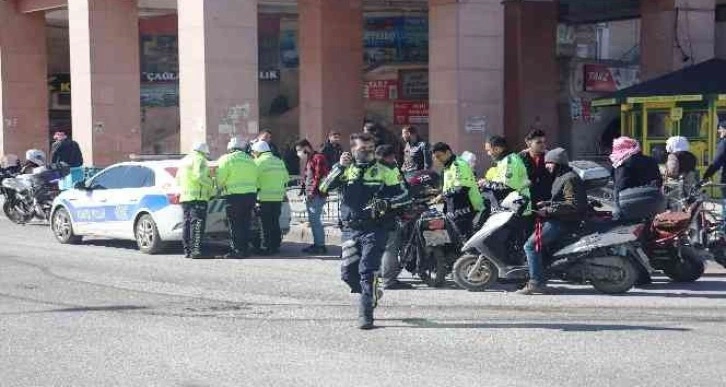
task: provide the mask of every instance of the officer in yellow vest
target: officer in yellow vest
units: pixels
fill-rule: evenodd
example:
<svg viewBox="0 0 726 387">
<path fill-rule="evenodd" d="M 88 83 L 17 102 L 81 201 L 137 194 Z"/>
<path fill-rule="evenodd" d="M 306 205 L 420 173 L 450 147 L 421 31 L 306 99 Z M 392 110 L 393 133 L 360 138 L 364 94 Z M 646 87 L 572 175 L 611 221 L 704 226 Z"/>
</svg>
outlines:
<svg viewBox="0 0 726 387">
<path fill-rule="evenodd" d="M 229 142 L 227 147 L 228 153 L 219 158 L 217 173 L 217 182 L 220 192 L 226 203 L 226 213 L 230 235 L 230 251 L 224 258 L 235 259 L 244 258 L 249 255 L 250 226 L 257 195 L 258 168 L 254 160 L 244 151 L 249 145 L 235 136 Z"/>
<path fill-rule="evenodd" d="M 213 183 L 208 165 L 209 147 L 205 142 L 199 142 L 194 145 L 192 152 L 182 159 L 179 165 L 176 177 L 181 191 L 180 198 L 184 213 L 183 232 L 183 245 L 186 258 L 203 258 L 201 248 L 206 225 L 206 220 L 208 205 L 213 193 Z"/>
<path fill-rule="evenodd" d="M 433 146 L 432 151 L 435 159 L 444 167 L 443 176 L 442 198 L 445 203 L 445 213 L 456 227 L 460 238 L 464 240 L 469 238 L 473 232 L 473 221 L 477 213 L 484 208 L 483 199 L 479 191 L 476 180 L 469 164 L 463 159 L 457 157 L 452 151 L 448 144 L 440 142 Z"/>
<path fill-rule="evenodd" d="M 277 157 L 273 155 L 269 146 L 266 141 L 257 141 L 252 146 L 252 151 L 255 156 L 255 162 L 258 168 L 258 176 L 257 183 L 258 195 L 257 199 L 260 204 L 260 216 L 261 216 L 264 241 L 266 250 L 263 252 L 269 255 L 273 255 L 279 252 L 282 238 L 279 221 L 281 210 L 283 200 L 286 194 L 286 188 L 290 178 L 287 170 L 283 161 Z"/>
</svg>

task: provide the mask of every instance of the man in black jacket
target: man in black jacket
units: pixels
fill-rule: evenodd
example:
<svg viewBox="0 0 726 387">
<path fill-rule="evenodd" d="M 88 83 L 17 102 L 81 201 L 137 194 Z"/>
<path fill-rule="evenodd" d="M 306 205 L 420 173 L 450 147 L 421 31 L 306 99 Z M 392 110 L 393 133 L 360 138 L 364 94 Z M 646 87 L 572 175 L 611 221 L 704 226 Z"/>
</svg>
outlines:
<svg viewBox="0 0 726 387">
<path fill-rule="evenodd" d="M 403 160 L 401 168 L 402 172 L 406 175 L 418 171 L 431 169 L 432 165 L 432 156 L 428 143 L 420 138 L 417 128 L 413 126 L 407 126 L 402 129 L 401 137 L 405 145 L 403 156 Z"/>
<path fill-rule="evenodd" d="M 553 178 L 546 168 L 544 159 L 547 149 L 547 144 L 545 132 L 538 129 L 534 129 L 524 138 L 528 148 L 519 153 L 525 165 L 530 183 L 529 188 L 532 202 L 536 204 L 541 201 L 549 200 L 551 193 Z"/>
<path fill-rule="evenodd" d="M 343 152 L 341 144 L 340 145 L 341 136 L 340 132 L 336 131 L 329 131 L 327 141 L 322 145 L 320 153 L 322 153 L 325 157 L 329 167 L 331 167 L 336 164 L 339 160 Z"/>
<path fill-rule="evenodd" d="M 530 279 L 527 285 L 516 293 L 526 295 L 547 293 L 546 278 L 544 272 L 543 251 L 569 229 L 579 223 L 585 216 L 587 209 L 587 196 L 584 184 L 580 178 L 569 166 L 569 161 L 566 151 L 561 147 L 548 152 L 545 156 L 546 167 L 555 179 L 551 189 L 551 200 L 536 203 L 536 213 L 539 218 L 534 232 L 527 241 L 524 246 L 530 273 Z"/>
<path fill-rule="evenodd" d="M 72 167 L 79 167 L 83 165 L 83 156 L 78 143 L 68 138 L 66 131 L 60 130 L 55 132 L 54 137 L 55 142 L 51 145 L 51 162 L 52 164 L 63 162 Z"/>
<path fill-rule="evenodd" d="M 709 180 L 714 174 L 720 170 L 721 174 L 720 180 L 721 184 L 726 184 L 726 121 L 720 121 L 717 131 L 719 136 L 719 140 L 713 160 L 705 172 L 703 178 L 704 181 Z M 723 215 L 726 215 L 726 186 L 722 186 L 722 196 L 724 199 L 722 205 L 722 211 Z M 723 227 L 726 227 L 725 223 Z"/>
</svg>

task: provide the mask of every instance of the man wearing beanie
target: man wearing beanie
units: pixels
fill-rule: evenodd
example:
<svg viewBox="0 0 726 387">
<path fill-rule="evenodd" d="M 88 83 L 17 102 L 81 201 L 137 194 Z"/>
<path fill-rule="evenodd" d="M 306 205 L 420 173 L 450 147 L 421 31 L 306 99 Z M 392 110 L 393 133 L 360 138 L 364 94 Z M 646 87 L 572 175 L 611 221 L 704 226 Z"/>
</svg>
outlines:
<svg viewBox="0 0 726 387">
<path fill-rule="evenodd" d="M 547 293 L 546 278 L 544 274 L 543 252 L 547 250 L 547 246 L 551 244 L 564 233 L 576 226 L 585 215 L 587 210 L 587 197 L 585 188 L 581 179 L 569 166 L 569 161 L 566 151 L 562 148 L 556 148 L 546 153 L 544 161 L 547 169 L 554 179 L 551 192 L 551 200 L 537 203 L 532 207 L 536 209 L 537 220 L 534 233 L 530 237 L 524 246 L 530 273 L 530 279 L 527 285 L 516 293 L 526 295 Z"/>
</svg>

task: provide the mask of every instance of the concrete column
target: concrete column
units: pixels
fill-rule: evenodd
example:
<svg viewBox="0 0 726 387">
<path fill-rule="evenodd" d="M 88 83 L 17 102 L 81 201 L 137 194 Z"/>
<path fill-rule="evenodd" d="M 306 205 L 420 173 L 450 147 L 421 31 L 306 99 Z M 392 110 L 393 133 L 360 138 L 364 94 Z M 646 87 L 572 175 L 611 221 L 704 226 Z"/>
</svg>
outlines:
<svg viewBox="0 0 726 387">
<path fill-rule="evenodd" d="M 686 66 L 702 62 L 714 57 L 715 43 L 715 0 L 641 0 L 641 80 L 647 80 L 679 69 Z"/>
<path fill-rule="evenodd" d="M 68 3 L 72 94 L 72 121 L 74 138 L 82 148 L 85 163 L 103 166 L 128 159 L 129 154 L 141 152 L 140 113 L 140 89 L 138 11 L 136 1 L 124 0 L 73 0 Z"/>
<path fill-rule="evenodd" d="M 12 153 L 24 158 L 25 149 L 34 148 L 48 150 L 49 141 L 48 124 L 48 98 L 45 17 L 43 13 L 21 14 L 12 2 L 2 1 L 0 5 L 0 129 L 0 154 Z"/>
<path fill-rule="evenodd" d="M 179 0 L 178 6 L 180 94 L 181 152 L 188 152 L 195 141 L 206 140 L 213 155 L 218 156 L 226 151 L 226 144 L 230 137 L 236 135 L 247 137 L 258 133 L 258 89 L 257 0 Z"/>
<path fill-rule="evenodd" d="M 483 160 L 483 142 L 487 135 L 503 133 L 504 41 L 504 8 L 499 0 L 429 0 L 430 38 L 429 61 L 430 95 L 430 122 L 429 129 L 431 142 L 444 141 L 450 144 L 457 154 L 465 150 L 477 152 L 479 160 Z M 485 130 L 467 131 L 467 120 L 470 128 Z"/>
<path fill-rule="evenodd" d="M 301 137 L 307 138 L 315 145 L 323 142 L 329 130 L 336 129 L 342 132 L 344 136 L 361 130 L 364 116 L 362 84 L 363 56 L 363 17 L 361 0 L 299 0 L 300 30 L 300 125 Z"/>
<path fill-rule="evenodd" d="M 504 70 L 505 82 L 504 90 L 505 102 L 505 134 L 512 146 L 524 147 L 524 138 L 529 131 L 535 128 L 545 130 L 552 141 L 559 138 L 558 128 L 558 107 L 559 71 L 556 56 L 556 40 L 558 16 L 557 1 L 545 0 L 505 0 L 505 62 Z"/>
</svg>

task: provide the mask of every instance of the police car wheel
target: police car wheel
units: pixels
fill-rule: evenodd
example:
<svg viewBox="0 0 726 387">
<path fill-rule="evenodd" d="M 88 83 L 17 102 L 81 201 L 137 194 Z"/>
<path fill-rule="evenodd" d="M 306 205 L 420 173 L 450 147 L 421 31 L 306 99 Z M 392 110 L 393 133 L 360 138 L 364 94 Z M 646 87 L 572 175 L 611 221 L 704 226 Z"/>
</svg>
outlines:
<svg viewBox="0 0 726 387">
<path fill-rule="evenodd" d="M 142 253 L 149 254 L 155 254 L 160 252 L 163 248 L 163 244 L 159 236 L 158 229 L 152 217 L 148 214 L 143 214 L 137 221 L 134 228 L 134 233 L 138 248 Z"/>
<path fill-rule="evenodd" d="M 65 208 L 58 208 L 53 214 L 51 220 L 51 228 L 57 240 L 63 244 L 76 244 L 81 243 L 82 237 L 74 234 L 71 218 L 68 212 Z"/>
</svg>

